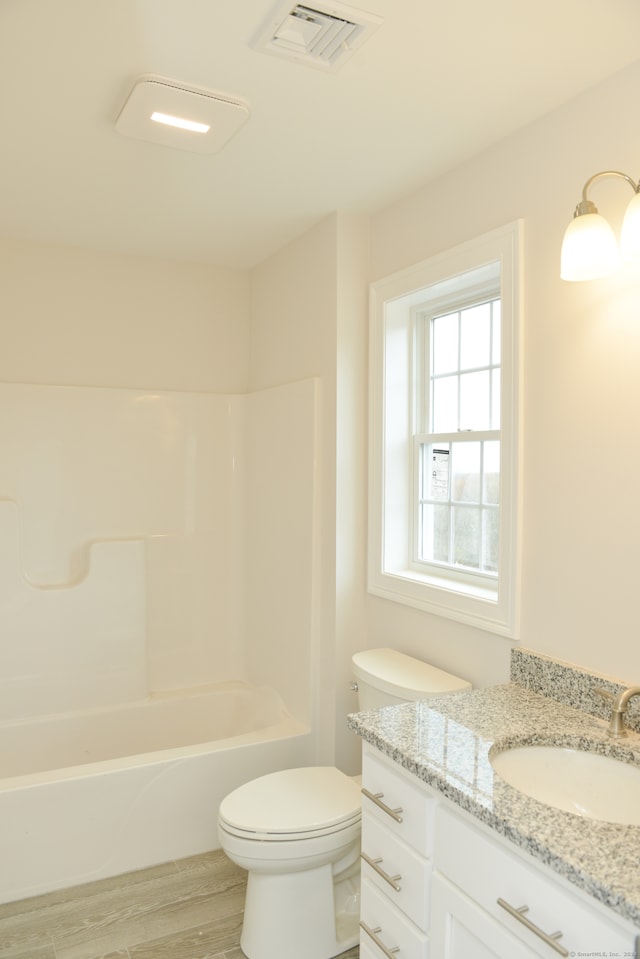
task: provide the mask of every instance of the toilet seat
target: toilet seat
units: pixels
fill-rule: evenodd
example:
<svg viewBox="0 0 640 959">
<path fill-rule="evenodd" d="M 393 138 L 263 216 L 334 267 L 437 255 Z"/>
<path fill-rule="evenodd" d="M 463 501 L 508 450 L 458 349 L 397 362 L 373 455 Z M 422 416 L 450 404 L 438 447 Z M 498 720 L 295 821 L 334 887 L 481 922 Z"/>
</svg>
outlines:
<svg viewBox="0 0 640 959">
<path fill-rule="evenodd" d="M 277 842 L 325 836 L 342 831 L 360 823 L 360 790 L 355 782 L 335 767 L 305 767 L 272 773 L 245 784 L 231 793 L 222 801 L 219 811 L 219 824 L 227 833 L 248 839 Z"/>
</svg>

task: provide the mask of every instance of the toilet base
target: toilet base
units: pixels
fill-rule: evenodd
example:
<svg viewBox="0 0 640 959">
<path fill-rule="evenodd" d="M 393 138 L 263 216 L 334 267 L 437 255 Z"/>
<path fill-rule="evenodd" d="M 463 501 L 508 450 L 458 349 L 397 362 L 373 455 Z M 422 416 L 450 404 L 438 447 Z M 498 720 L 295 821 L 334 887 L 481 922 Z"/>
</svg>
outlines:
<svg viewBox="0 0 640 959">
<path fill-rule="evenodd" d="M 266 874 L 250 871 L 248 878 L 244 918 L 240 946 L 247 959 L 331 959 L 357 945 L 359 938 L 359 863 L 336 880 L 330 863 L 310 870 L 288 874 Z"/>
</svg>

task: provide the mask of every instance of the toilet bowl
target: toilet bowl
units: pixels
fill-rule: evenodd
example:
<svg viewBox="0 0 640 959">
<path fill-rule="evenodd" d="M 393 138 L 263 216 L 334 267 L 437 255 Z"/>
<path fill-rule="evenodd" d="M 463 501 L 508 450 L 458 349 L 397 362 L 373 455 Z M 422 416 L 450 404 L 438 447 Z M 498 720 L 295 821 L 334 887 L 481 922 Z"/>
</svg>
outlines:
<svg viewBox="0 0 640 959">
<path fill-rule="evenodd" d="M 269 774 L 240 786 L 221 802 L 218 818 L 218 835 L 221 846 L 230 859 L 248 871 L 246 902 L 240 946 L 248 959 L 331 959 L 355 946 L 359 941 L 360 831 L 360 785 L 334 767 L 306 767 Z M 369 709 L 472 688 L 468 682 L 395 650 L 383 648 L 356 653 L 352 660 L 360 709 Z"/>
<path fill-rule="evenodd" d="M 360 790 L 358 784 L 334 767 L 304 767 L 270 774 L 245 784 L 227 796 L 221 803 L 218 818 L 218 834 L 223 849 L 230 859 L 248 871 L 247 891 L 240 947 L 249 959 L 327 959 L 347 950 L 358 943 L 360 826 Z"/>
</svg>

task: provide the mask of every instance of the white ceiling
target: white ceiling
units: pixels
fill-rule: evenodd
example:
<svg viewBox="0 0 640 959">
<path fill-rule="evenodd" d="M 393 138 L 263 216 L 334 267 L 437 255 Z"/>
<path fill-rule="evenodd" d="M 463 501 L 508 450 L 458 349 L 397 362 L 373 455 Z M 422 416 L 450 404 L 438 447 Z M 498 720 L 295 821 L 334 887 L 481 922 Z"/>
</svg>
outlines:
<svg viewBox="0 0 640 959">
<path fill-rule="evenodd" d="M 0 235 L 249 268 L 333 210 L 373 213 L 638 58 L 639 0 L 383 0 L 357 0 L 356 6 L 383 18 L 383 23 L 336 73 L 328 73 L 254 51 L 250 44 L 279 3 L 268 0 L 0 0 Z M 250 102 L 251 118 L 221 152 L 207 157 L 123 137 L 115 131 L 115 119 L 136 78 L 148 72 L 236 96 Z"/>
</svg>

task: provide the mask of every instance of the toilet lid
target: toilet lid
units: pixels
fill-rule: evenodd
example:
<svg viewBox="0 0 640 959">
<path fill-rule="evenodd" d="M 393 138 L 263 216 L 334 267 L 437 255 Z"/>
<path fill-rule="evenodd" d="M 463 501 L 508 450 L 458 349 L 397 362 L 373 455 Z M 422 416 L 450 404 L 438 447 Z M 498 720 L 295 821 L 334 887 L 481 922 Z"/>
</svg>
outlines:
<svg viewBox="0 0 640 959">
<path fill-rule="evenodd" d="M 223 827 L 237 834 L 255 835 L 260 834 L 282 838 L 286 835 L 322 835 L 358 822 L 360 818 L 360 789 L 353 780 L 334 767 L 306 767 L 276 772 L 256 779 L 240 787 L 228 795 L 220 805 L 219 818 Z"/>
</svg>

